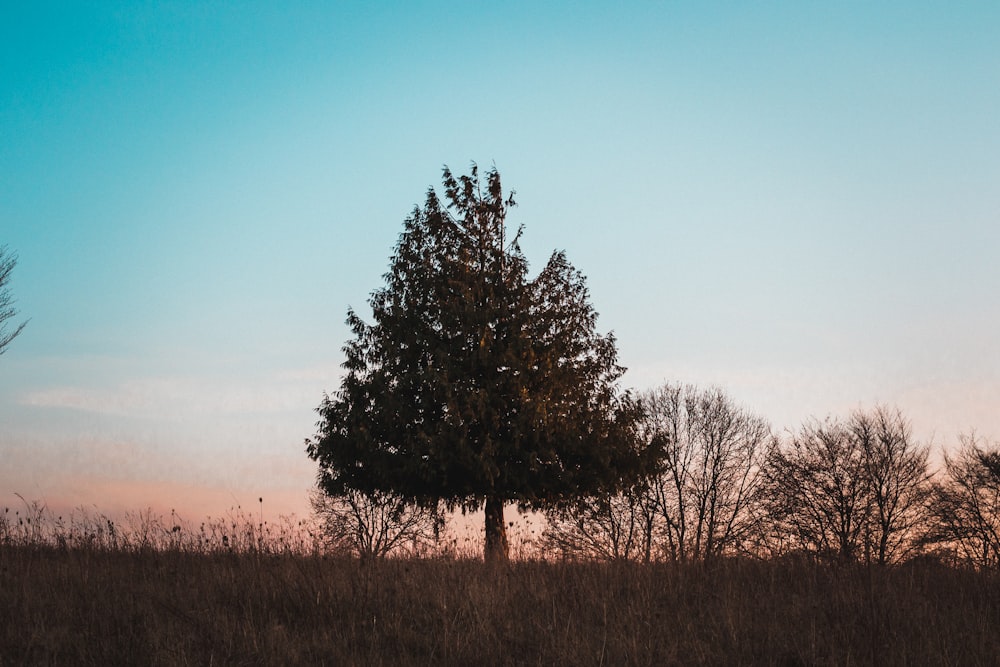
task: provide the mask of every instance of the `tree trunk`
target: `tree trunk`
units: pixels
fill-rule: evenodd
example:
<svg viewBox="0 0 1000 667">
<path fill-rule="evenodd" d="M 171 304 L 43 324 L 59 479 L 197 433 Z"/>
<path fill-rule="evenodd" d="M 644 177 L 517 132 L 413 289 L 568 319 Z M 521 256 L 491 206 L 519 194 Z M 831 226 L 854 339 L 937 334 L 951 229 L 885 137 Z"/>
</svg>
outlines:
<svg viewBox="0 0 1000 667">
<path fill-rule="evenodd" d="M 495 496 L 489 496 L 486 501 L 485 508 L 485 545 L 484 556 L 487 563 L 501 564 L 509 562 L 509 548 L 503 514 L 504 501 L 500 498 Z"/>
</svg>

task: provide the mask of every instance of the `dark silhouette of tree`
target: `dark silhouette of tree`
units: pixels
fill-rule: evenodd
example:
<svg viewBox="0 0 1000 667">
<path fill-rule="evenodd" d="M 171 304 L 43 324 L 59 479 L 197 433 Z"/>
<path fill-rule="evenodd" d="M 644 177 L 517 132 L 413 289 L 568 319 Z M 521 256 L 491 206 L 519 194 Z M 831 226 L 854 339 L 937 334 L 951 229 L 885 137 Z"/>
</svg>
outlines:
<svg viewBox="0 0 1000 667">
<path fill-rule="evenodd" d="M 921 548 L 928 523 L 927 504 L 930 492 L 930 476 L 927 465 L 928 448 L 915 442 L 908 422 L 900 410 L 878 405 L 870 411 L 858 410 L 846 421 L 831 419 L 807 422 L 785 445 L 773 450 L 766 467 L 765 505 L 772 523 L 772 541 L 782 545 L 775 550 L 800 549 L 846 561 L 864 559 L 884 563 L 905 559 Z"/>
<path fill-rule="evenodd" d="M 769 424 L 763 419 L 738 406 L 720 388 L 700 389 L 691 385 L 668 384 L 640 395 L 643 414 L 641 425 L 642 436 L 660 455 L 660 467 L 649 487 L 661 520 L 664 554 L 673 561 L 705 560 L 740 549 L 755 531 L 759 516 L 754 503 L 761 481 L 761 468 L 774 442 Z"/>
<path fill-rule="evenodd" d="M 15 301 L 9 290 L 9 284 L 12 272 L 17 262 L 17 256 L 8 252 L 7 246 L 0 246 L 0 356 L 4 353 L 9 345 L 23 330 L 28 322 L 23 322 L 9 331 L 6 324 L 17 315 L 17 311 L 13 306 Z"/>
<path fill-rule="evenodd" d="M 915 443 L 909 423 L 899 409 L 891 409 L 885 406 L 876 406 L 872 411 L 855 411 L 847 425 L 861 449 L 865 473 L 868 479 L 870 500 L 867 535 L 871 556 L 880 564 L 904 558 L 920 547 L 920 536 L 928 520 L 927 507 L 930 491 L 930 476 L 927 463 L 930 448 Z"/>
<path fill-rule="evenodd" d="M 642 414 L 637 421 L 637 435 L 651 461 L 650 473 L 637 483 L 610 495 L 587 499 L 547 514 L 546 545 L 561 554 L 586 555 L 608 560 L 665 558 L 673 561 L 705 560 L 744 550 L 756 537 L 761 514 L 755 506 L 762 478 L 761 469 L 774 440 L 767 422 L 735 404 L 720 388 L 702 389 L 689 385 L 667 384 L 638 396 Z"/>
<path fill-rule="evenodd" d="M 960 559 L 977 567 L 987 569 L 1000 568 L 1000 447 L 985 442 L 974 434 L 960 437 L 961 446 L 953 456 L 945 455 L 944 479 L 934 485 L 931 506 L 935 524 L 927 537 L 929 542 L 938 544 L 951 551 Z"/>
<path fill-rule="evenodd" d="M 856 560 L 864 543 L 865 531 L 871 500 L 871 486 L 865 467 L 864 452 L 848 427 L 842 423 L 828 418 L 824 423 L 814 420 L 803 425 L 786 444 L 772 451 L 766 464 L 767 487 L 765 494 L 769 514 L 779 540 L 789 539 L 792 543 L 780 550 L 800 549 L 846 561 Z"/>
<path fill-rule="evenodd" d="M 445 522 L 437 507 L 424 507 L 410 503 L 400 496 L 380 492 L 366 493 L 350 490 L 338 496 L 330 496 L 316 489 L 310 499 L 314 515 L 319 520 L 320 528 L 331 546 L 353 552 L 363 559 L 380 558 L 408 547 L 416 551 L 435 543 Z"/>
<path fill-rule="evenodd" d="M 659 519 L 654 494 L 650 492 L 648 479 L 610 494 L 582 497 L 569 505 L 553 508 L 546 512 L 547 527 L 543 534 L 542 544 L 546 552 L 570 559 L 589 559 L 609 561 L 636 560 L 649 563 L 653 558 L 655 541 L 660 533 L 657 529 Z"/>
<path fill-rule="evenodd" d="M 347 321 L 354 335 L 344 348 L 346 374 L 337 393 L 322 400 L 317 435 L 307 441 L 307 452 L 319 465 L 318 485 L 333 497 L 352 491 L 392 493 L 425 506 L 443 501 L 447 507 L 474 510 L 485 506 L 485 554 L 487 561 L 505 561 L 509 555 L 502 510 L 507 502 L 538 509 L 618 487 L 639 475 L 642 461 L 630 428 L 634 401 L 616 387 L 622 373 L 613 336 L 596 333 L 596 318 L 583 277 L 560 252 L 554 253 L 538 276 L 529 280 L 527 262 L 519 246 L 520 230 L 511 237 L 506 230 L 506 216 L 514 196 L 505 196 L 495 167 L 481 183 L 475 164 L 469 175 L 456 178 L 444 168 L 445 203 L 430 188 L 423 208 L 417 207 L 405 223 L 382 287 L 371 294 L 372 325 L 350 310 Z"/>
</svg>

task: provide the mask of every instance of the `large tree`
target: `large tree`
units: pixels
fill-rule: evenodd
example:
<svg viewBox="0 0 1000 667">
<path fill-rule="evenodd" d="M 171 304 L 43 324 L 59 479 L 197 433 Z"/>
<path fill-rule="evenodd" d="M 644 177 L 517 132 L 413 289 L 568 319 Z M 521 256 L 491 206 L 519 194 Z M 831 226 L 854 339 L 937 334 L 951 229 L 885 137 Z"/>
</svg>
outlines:
<svg viewBox="0 0 1000 667">
<path fill-rule="evenodd" d="M 8 287 L 12 272 L 18 259 L 15 254 L 9 253 L 6 246 L 0 246 L 0 354 L 4 353 L 9 345 L 17 335 L 19 335 L 27 323 L 23 322 L 8 331 L 6 324 L 18 314 L 14 306 L 14 299 L 10 292 Z"/>
<path fill-rule="evenodd" d="M 481 180 L 474 164 L 469 175 L 457 177 L 444 168 L 444 203 L 431 187 L 422 208 L 416 207 L 403 228 L 382 287 L 370 294 L 371 325 L 350 309 L 347 321 L 354 335 L 344 348 L 346 374 L 337 393 L 322 400 L 317 435 L 307 441 L 307 452 L 319 465 L 318 486 L 331 496 L 351 491 L 396 493 L 414 502 L 474 510 L 485 506 L 485 556 L 488 561 L 506 561 L 508 549 L 502 511 L 507 502 L 538 509 L 585 495 L 605 492 L 631 480 L 640 472 L 642 460 L 632 433 L 633 400 L 616 386 L 624 370 L 618 363 L 614 336 L 596 332 L 596 317 L 584 279 L 561 252 L 555 252 L 537 277 L 529 278 L 527 261 L 519 246 L 520 231 L 509 235 L 505 217 L 514 203 L 512 194 L 505 197 L 495 167 Z"/>
</svg>

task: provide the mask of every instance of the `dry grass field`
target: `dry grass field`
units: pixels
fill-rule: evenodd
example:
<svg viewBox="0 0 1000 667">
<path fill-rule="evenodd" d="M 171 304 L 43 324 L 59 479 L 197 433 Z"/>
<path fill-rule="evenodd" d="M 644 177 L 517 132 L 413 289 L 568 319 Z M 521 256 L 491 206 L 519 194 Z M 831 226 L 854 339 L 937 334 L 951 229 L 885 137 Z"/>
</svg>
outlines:
<svg viewBox="0 0 1000 667">
<path fill-rule="evenodd" d="M 709 566 L 692 566 L 525 561 L 494 569 L 472 559 L 426 558 L 364 562 L 345 557 L 269 552 L 200 553 L 182 550 L 79 548 L 9 543 L 0 547 L 0 665 L 47 664 L 80 665 L 739 665 L 992 665 L 1000 654 L 1000 576 L 953 569 L 930 563 L 884 568 L 838 567 L 803 561 L 728 561 Z"/>
</svg>

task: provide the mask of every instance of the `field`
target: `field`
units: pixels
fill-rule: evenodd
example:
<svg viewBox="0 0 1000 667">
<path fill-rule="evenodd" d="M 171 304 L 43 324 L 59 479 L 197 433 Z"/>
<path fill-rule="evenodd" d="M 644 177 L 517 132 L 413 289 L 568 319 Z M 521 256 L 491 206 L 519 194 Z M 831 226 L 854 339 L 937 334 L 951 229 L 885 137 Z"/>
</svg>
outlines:
<svg viewBox="0 0 1000 667">
<path fill-rule="evenodd" d="M 275 664 L 378 665 L 643 665 L 679 664 L 842 665 L 990 665 L 1000 652 L 1000 576 L 952 569 L 928 562 L 890 568 L 838 567 L 803 561 L 728 561 L 709 566 L 691 566 L 523 561 L 494 569 L 472 559 L 436 558 L 362 562 L 355 559 L 314 554 L 86 548 L 9 544 L 0 546 L 0 665 L 45 664 L 88 665 L 252 665 Z"/>
</svg>

